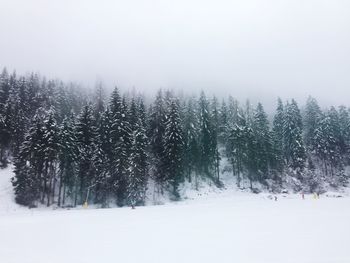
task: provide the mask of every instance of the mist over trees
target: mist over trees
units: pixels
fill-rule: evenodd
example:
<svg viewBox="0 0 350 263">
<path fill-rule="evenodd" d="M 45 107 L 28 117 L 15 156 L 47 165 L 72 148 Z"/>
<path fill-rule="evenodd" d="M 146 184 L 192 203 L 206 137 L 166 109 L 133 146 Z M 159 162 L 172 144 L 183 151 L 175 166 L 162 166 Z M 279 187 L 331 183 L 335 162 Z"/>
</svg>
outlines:
<svg viewBox="0 0 350 263">
<path fill-rule="evenodd" d="M 314 98 L 309 98 L 302 110 L 295 100 L 285 101 L 279 99 L 275 114 L 269 118 L 260 102 L 255 107 L 249 103 L 241 104 L 232 97 L 220 101 L 215 97 L 209 99 L 203 91 L 197 96 L 179 96 L 170 91 L 160 90 L 150 104 L 146 103 L 143 96 L 135 94 L 121 94 L 119 89 L 115 88 L 109 97 L 101 85 L 97 85 L 94 93 L 90 94 L 74 85 L 42 78 L 35 74 L 19 76 L 4 69 L 0 75 L 0 166 L 5 167 L 12 161 L 14 168 L 13 184 L 17 203 L 32 207 L 39 205 L 76 206 L 88 201 L 105 207 L 111 204 L 136 206 L 145 204 L 150 184 L 157 194 L 169 194 L 173 200 L 181 199 L 180 188 L 185 181 L 197 186 L 202 179 L 221 187 L 225 186 L 220 176 L 224 169 L 228 170 L 240 188 L 249 188 L 254 192 L 264 189 L 273 192 L 279 192 L 286 188 L 298 192 L 321 192 L 329 188 L 338 189 L 347 185 L 348 177 L 346 169 L 350 161 L 350 110 L 344 106 L 322 110 Z"/>
</svg>

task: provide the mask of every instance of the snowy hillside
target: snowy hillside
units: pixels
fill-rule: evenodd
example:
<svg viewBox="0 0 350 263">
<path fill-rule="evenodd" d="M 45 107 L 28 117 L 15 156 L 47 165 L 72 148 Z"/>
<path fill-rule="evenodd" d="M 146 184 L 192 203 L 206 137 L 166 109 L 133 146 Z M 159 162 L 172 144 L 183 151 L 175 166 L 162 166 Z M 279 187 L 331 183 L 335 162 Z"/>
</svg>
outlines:
<svg viewBox="0 0 350 263">
<path fill-rule="evenodd" d="M 278 195 L 278 201 L 271 200 L 267 194 L 254 195 L 242 192 L 223 191 L 215 193 L 209 186 L 198 193 L 189 191 L 187 201 L 175 202 L 160 206 L 137 207 L 134 211 L 127 207 L 123 208 L 105 209 L 48 210 L 19 208 L 14 202 L 10 182 L 11 172 L 7 169 L 0 172 L 0 262 L 13 263 L 54 263 L 71 262 L 78 263 L 101 262 L 223 262 L 258 263 L 262 262 L 275 263 L 286 262 L 311 263 L 328 262 L 337 263 L 350 261 L 348 246 L 350 242 L 350 197 L 334 198 L 323 196 L 318 200 L 309 195 L 303 201 L 299 195 Z"/>
<path fill-rule="evenodd" d="M 13 177 L 12 167 L 9 167 L 5 169 L 0 169 L 0 214 L 17 211 L 17 210 L 21 209 L 25 209 L 15 203 L 13 191 L 13 187 L 11 183 L 11 177 Z"/>
</svg>

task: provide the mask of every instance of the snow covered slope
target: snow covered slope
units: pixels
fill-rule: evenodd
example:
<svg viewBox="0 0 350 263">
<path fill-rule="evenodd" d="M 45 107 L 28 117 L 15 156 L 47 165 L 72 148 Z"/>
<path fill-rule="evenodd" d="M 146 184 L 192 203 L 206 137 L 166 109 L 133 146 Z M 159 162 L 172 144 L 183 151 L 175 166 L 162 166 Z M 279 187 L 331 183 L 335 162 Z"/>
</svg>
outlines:
<svg viewBox="0 0 350 263">
<path fill-rule="evenodd" d="M 9 167 L 5 169 L 0 169 L 0 214 L 5 213 L 16 211 L 19 209 L 23 209 L 23 208 L 16 204 L 14 199 L 13 188 L 11 182 L 11 177 L 13 176 L 12 167 Z"/>
<path fill-rule="evenodd" d="M 319 200 L 307 195 L 304 201 L 297 195 L 278 196 L 278 201 L 269 200 L 268 195 L 256 195 L 244 193 L 232 194 L 224 192 L 190 200 L 158 206 L 139 207 L 134 210 L 129 208 L 60 210 L 45 210 L 20 208 L 13 203 L 9 181 L 12 173 L 1 170 L 0 209 L 0 262 L 9 263 L 49 263 L 136 262 L 151 263 L 164 262 L 195 262 L 284 263 L 341 263 L 350 262 L 349 246 L 350 242 L 350 197 L 330 198 L 322 196 Z"/>
</svg>

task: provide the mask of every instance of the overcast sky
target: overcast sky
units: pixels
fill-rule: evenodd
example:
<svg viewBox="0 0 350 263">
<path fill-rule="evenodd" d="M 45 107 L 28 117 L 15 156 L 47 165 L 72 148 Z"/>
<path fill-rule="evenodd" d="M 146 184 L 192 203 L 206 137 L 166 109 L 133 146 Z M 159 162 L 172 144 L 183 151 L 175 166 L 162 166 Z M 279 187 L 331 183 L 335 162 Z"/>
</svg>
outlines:
<svg viewBox="0 0 350 263">
<path fill-rule="evenodd" d="M 117 84 L 123 88 L 135 87 L 142 91 L 153 91 L 162 87 L 197 91 L 201 89 L 223 96 L 231 94 L 241 100 L 248 98 L 265 102 L 278 97 L 304 99 L 310 94 L 316 97 L 323 104 L 333 103 L 350 105 L 350 1 L 330 0 L 233 0 L 229 1 L 183 0 L 170 1 L 162 0 L 94 0 L 0 0 L 0 65 L 19 72 L 38 71 L 43 75 L 80 82 L 93 86 L 97 79 L 102 79 L 108 87 Z"/>
</svg>

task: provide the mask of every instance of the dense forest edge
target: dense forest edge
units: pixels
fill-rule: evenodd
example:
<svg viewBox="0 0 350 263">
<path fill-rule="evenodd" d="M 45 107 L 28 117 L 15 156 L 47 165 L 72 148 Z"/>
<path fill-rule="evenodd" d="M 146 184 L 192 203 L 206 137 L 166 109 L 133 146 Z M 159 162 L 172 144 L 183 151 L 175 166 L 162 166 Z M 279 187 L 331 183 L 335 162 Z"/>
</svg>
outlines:
<svg viewBox="0 0 350 263">
<path fill-rule="evenodd" d="M 208 98 L 203 91 L 197 96 L 179 95 L 169 90 L 159 90 L 152 102 L 134 91 L 123 93 L 116 87 L 108 96 L 101 83 L 97 84 L 93 93 L 76 85 L 56 80 L 49 80 L 34 73 L 20 76 L 15 73 L 9 74 L 5 67 L 0 75 L 0 165 L 2 169 L 12 163 L 14 170 L 13 184 L 16 203 L 33 208 L 40 205 L 67 207 L 82 205 L 87 202 L 106 207 L 113 205 L 132 207 L 145 204 L 150 184 L 158 195 L 169 195 L 172 200 L 182 199 L 179 189 L 183 183 L 197 184 L 204 179 L 219 188 L 226 187 L 221 179 L 222 170 L 229 171 L 235 179 L 238 188 L 248 187 L 254 194 L 264 189 L 270 192 L 279 193 L 285 190 L 308 193 L 316 192 L 321 193 L 331 189 L 337 191 L 347 186 L 349 178 L 348 168 L 350 161 L 350 109 L 345 106 L 321 108 L 313 97 L 309 97 L 305 106 L 300 108 L 295 100 L 283 101 L 279 98 L 274 115 L 268 117 L 261 102 L 254 106 L 248 101 L 242 105 L 231 96 L 226 99 Z"/>
</svg>

